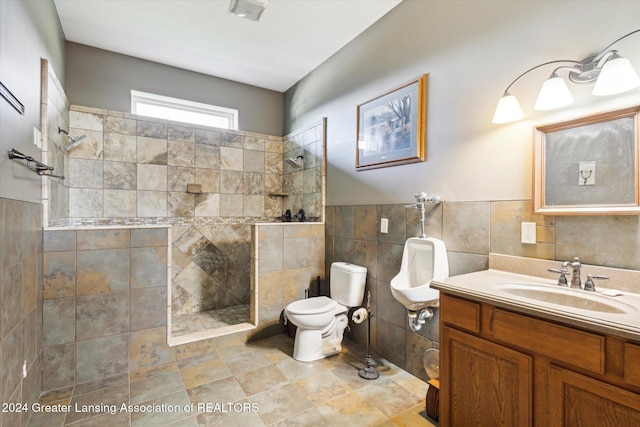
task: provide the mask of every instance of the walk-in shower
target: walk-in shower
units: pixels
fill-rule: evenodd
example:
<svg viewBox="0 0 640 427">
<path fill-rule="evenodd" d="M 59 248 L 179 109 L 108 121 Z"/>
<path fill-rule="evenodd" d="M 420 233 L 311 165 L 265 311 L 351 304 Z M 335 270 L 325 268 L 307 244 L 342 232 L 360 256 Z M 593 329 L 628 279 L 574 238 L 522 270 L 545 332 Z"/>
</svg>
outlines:
<svg viewBox="0 0 640 427">
<path fill-rule="evenodd" d="M 164 296 L 168 302 L 153 308 L 166 311 L 167 343 L 174 345 L 253 330 L 277 329 L 282 305 L 292 299 L 301 298 L 310 281 L 324 273 L 324 234 L 322 220 L 324 205 L 324 157 L 325 119 L 281 137 L 192 126 L 131 115 L 124 118 L 119 112 L 89 110 L 81 106 L 72 106 L 67 116 L 57 122 L 75 123 L 72 129 L 55 126 L 48 152 L 52 164 L 66 165 L 72 176 L 61 184 L 51 181 L 47 210 L 49 227 L 110 227 L 132 235 L 136 229 L 150 226 L 168 228 L 164 247 L 131 248 L 132 281 L 143 280 L 152 287 L 166 286 Z M 89 162 L 84 157 L 88 148 L 115 150 L 123 140 L 136 154 L 131 158 L 119 152 L 118 162 L 99 156 Z M 279 219 L 286 210 L 305 215 L 305 222 L 284 223 Z M 261 227 L 266 227 L 259 267 L 254 256 L 259 245 L 253 247 Z M 97 167 L 106 170 L 98 185 L 83 178 Z M 110 122 L 110 132 L 93 130 L 92 122 Z M 168 268 L 163 271 L 148 267 L 159 261 Z M 199 185 L 202 191 L 196 194 L 189 191 L 189 184 Z M 152 170 L 162 172 L 163 180 L 153 173 L 138 173 Z M 165 165 L 174 160 L 180 167 Z M 268 234 L 277 229 L 279 238 Z"/>
</svg>

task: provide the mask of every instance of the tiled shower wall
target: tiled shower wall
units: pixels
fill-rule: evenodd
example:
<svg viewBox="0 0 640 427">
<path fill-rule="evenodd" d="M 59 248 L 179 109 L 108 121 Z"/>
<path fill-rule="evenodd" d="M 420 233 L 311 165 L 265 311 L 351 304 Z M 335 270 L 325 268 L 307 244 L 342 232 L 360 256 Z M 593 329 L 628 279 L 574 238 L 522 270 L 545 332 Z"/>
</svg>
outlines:
<svg viewBox="0 0 640 427">
<path fill-rule="evenodd" d="M 171 306 L 172 314 L 177 315 L 223 308 L 250 303 L 250 268 L 251 224 L 234 224 L 228 225 L 172 226 L 172 271 Z"/>
<path fill-rule="evenodd" d="M 295 212 L 302 208 L 312 217 L 321 217 L 324 143 L 324 122 L 320 121 L 285 137 L 272 136 L 198 126 L 87 107 L 72 106 L 69 115 L 69 130 L 73 136 L 88 135 L 87 141 L 70 150 L 66 184 L 69 188 L 67 217 L 57 211 L 49 225 L 70 225 L 74 223 L 107 223 L 111 221 L 140 221 L 151 218 L 157 222 L 167 218 L 217 218 L 245 218 L 246 222 L 271 220 L 282 215 L 285 207 Z M 299 154 L 304 155 L 304 169 L 295 169 L 283 163 L 284 156 L 294 158 Z M 187 193 L 187 184 L 201 184 L 202 194 Z"/>
<path fill-rule="evenodd" d="M 43 366 L 42 391 L 62 388 L 114 376 L 127 374 L 131 370 L 152 365 L 155 361 L 156 353 L 162 354 L 166 345 L 167 303 L 167 228 L 136 228 L 132 229 L 95 229 L 44 231 L 43 289 Z"/>
<path fill-rule="evenodd" d="M 31 405 L 38 399 L 41 387 L 40 371 L 42 364 L 41 349 L 42 323 L 42 205 L 8 199 L 0 198 L 0 350 L 0 400 L 4 403 L 15 403 Z M 25 425 L 29 412 L 13 412 L 2 410 L 0 414 L 0 426 L 16 426 Z M 27 377 L 23 379 L 23 364 L 26 364 Z"/>
<path fill-rule="evenodd" d="M 103 110 L 72 106 L 69 116 L 71 133 L 75 135 L 88 134 L 89 140 L 69 152 L 69 218 L 248 217 L 255 218 L 274 217 L 282 214 L 282 199 L 266 195 L 282 191 L 282 138 L 196 126 Z M 201 184 L 202 194 L 187 193 L 187 184 Z"/>
<path fill-rule="evenodd" d="M 271 331 L 272 335 L 281 332 L 281 314 L 287 304 L 305 297 L 305 290 L 310 288 L 310 295 L 316 295 L 318 284 L 324 285 L 325 251 L 324 224 L 295 224 L 260 224 L 253 227 L 252 254 L 252 289 L 258 305 L 258 323 L 261 328 Z"/>
<path fill-rule="evenodd" d="M 54 167 L 53 174 L 67 176 L 69 158 L 68 154 L 63 148 L 69 141 L 58 129 L 68 130 L 69 103 L 63 88 L 47 59 L 41 59 L 41 127 L 42 161 L 46 164 Z M 43 192 L 43 204 L 44 224 L 48 225 L 50 220 L 55 221 L 68 217 L 69 195 L 68 179 L 52 178 L 42 178 Z"/>
<path fill-rule="evenodd" d="M 322 218 L 324 204 L 324 191 L 323 193 L 325 175 L 324 162 L 326 119 L 285 136 L 283 141 L 284 159 L 295 159 L 301 155 L 303 159 L 297 161 L 304 166 L 298 169 L 284 161 L 283 192 L 290 195 L 283 199 L 283 210 L 290 209 L 295 215 L 301 208 L 305 210 L 306 216 L 313 221 L 317 221 Z"/>
<path fill-rule="evenodd" d="M 636 244 L 640 238 L 640 216 L 550 216 L 532 215 L 531 201 L 464 202 L 447 203 L 437 206 L 428 214 L 426 231 L 429 236 L 443 239 L 447 247 L 451 275 L 458 275 L 488 268 L 488 256 L 490 252 L 518 256 L 556 260 L 570 260 L 577 255 L 583 263 L 640 270 L 640 247 Z M 390 281 L 399 272 L 405 239 L 419 234 L 419 217 L 416 209 L 395 205 L 339 206 L 326 208 L 326 267 L 333 261 L 345 261 L 368 267 L 367 289 L 371 291 L 374 316 L 372 320 L 372 346 L 374 351 L 418 377 L 426 379 L 422 358 L 425 350 L 439 345 L 438 310 L 418 333 L 411 331 L 407 322 L 406 309 L 391 296 Z M 520 225 L 523 221 L 537 223 L 537 245 L 520 244 Z M 350 334 L 359 343 L 366 344 L 366 323 L 352 326 Z M 380 218 L 389 218 L 389 233 L 379 233 Z M 552 273 L 541 272 L 551 278 L 556 278 Z"/>
</svg>

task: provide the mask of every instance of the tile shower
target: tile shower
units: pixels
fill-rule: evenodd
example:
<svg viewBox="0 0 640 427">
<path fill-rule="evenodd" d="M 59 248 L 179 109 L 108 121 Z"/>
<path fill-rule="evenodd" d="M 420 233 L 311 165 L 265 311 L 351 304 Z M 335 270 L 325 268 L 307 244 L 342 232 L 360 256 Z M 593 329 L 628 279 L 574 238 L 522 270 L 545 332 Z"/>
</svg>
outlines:
<svg viewBox="0 0 640 427">
<path fill-rule="evenodd" d="M 58 105 L 59 115 L 48 126 L 48 146 L 45 151 L 67 176 L 66 181 L 52 180 L 45 186 L 45 216 L 44 295 L 43 390 L 52 390 L 109 377 L 170 360 L 196 339 L 205 346 L 217 341 L 214 337 L 230 333 L 228 342 L 273 334 L 280 326 L 280 314 L 285 304 L 299 297 L 316 277 L 324 277 L 324 227 L 322 223 L 324 166 L 324 119 L 285 137 L 278 137 L 188 125 L 98 109 L 70 105 L 68 119 Z M 72 135 L 88 135 L 88 141 L 65 153 L 56 126 L 67 128 Z M 311 222 L 276 224 L 287 208 L 295 212 L 302 208 Z M 293 269 L 290 262 L 273 263 L 274 249 L 283 261 L 289 253 L 307 253 Z M 296 169 L 282 161 L 286 158 L 304 155 L 304 167 Z M 297 292 L 284 292 L 282 283 L 273 280 L 278 275 L 292 281 Z M 153 360 L 139 360 L 141 350 L 150 346 Z M 187 184 L 200 184 L 201 193 L 187 192 Z"/>
</svg>

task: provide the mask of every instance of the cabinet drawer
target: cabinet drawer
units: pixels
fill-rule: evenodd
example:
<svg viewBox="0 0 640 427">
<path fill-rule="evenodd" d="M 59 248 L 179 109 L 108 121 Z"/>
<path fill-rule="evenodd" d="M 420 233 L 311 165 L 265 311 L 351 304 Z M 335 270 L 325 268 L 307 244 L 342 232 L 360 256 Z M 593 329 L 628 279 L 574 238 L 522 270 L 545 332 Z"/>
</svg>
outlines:
<svg viewBox="0 0 640 427">
<path fill-rule="evenodd" d="M 624 378 L 625 382 L 633 385 L 640 386 L 640 345 L 637 345 L 629 343 L 625 343 L 624 350 Z"/>
<path fill-rule="evenodd" d="M 597 373 L 604 374 L 605 348 L 605 337 L 599 335 L 567 327 L 550 322 L 502 310 L 496 309 L 490 321 L 490 331 L 494 338 L 517 346 L 524 349 Z"/>
<path fill-rule="evenodd" d="M 479 332 L 480 328 L 480 304 L 449 296 L 445 294 L 441 294 L 440 298 L 441 312 L 440 314 L 442 322 L 473 332 Z"/>
</svg>

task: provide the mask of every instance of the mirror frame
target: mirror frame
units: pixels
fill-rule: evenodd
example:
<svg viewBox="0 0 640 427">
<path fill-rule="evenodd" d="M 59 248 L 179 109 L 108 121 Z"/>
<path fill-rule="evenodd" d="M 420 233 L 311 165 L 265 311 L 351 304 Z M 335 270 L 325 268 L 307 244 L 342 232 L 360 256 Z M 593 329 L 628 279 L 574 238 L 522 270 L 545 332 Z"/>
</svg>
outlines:
<svg viewBox="0 0 640 427">
<path fill-rule="evenodd" d="M 640 215 L 640 190 L 639 167 L 640 162 L 639 135 L 639 118 L 640 106 L 636 106 L 618 110 L 595 114 L 563 122 L 538 126 L 534 127 L 533 162 L 533 209 L 535 214 L 548 215 Z M 545 184 L 548 178 L 545 168 L 546 138 L 549 133 L 600 123 L 605 123 L 628 117 L 633 118 L 633 160 L 634 203 L 570 204 L 572 203 L 547 205 L 545 195 Z"/>
</svg>

